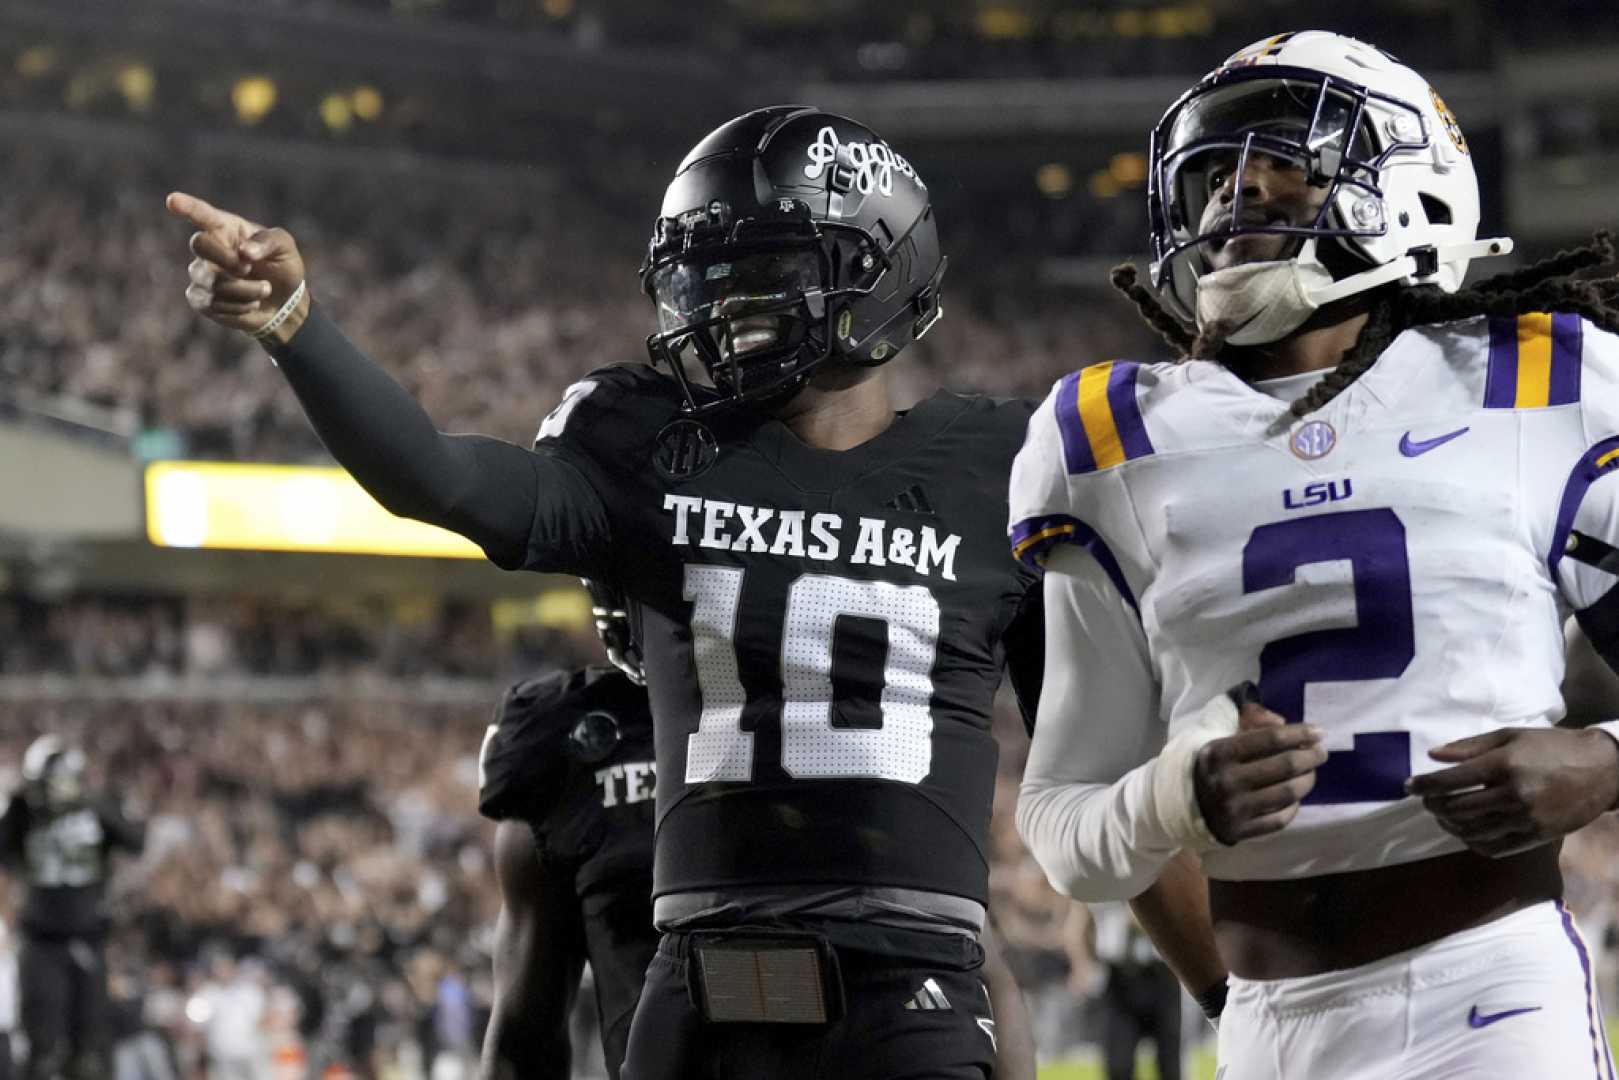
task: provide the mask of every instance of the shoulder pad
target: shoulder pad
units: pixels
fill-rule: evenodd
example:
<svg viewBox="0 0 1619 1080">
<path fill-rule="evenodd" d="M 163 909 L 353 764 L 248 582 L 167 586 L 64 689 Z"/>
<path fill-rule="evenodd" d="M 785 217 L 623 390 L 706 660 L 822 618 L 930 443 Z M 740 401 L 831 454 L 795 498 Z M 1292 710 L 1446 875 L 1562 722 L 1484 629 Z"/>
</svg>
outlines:
<svg viewBox="0 0 1619 1080">
<path fill-rule="evenodd" d="M 1008 536 L 1014 556 L 1031 569 L 1041 570 L 1046 554 L 1058 544 L 1077 544 L 1093 551 L 1115 577 L 1116 563 L 1092 525 L 1099 525 L 1096 484 L 1112 489 L 1099 478 L 1123 463 L 1151 456 L 1155 450 L 1145 422 L 1143 403 L 1160 386 L 1160 367 L 1117 361 L 1092 366 L 1062 377 L 1029 419 L 1027 435 L 1013 466 L 1010 482 Z"/>
<path fill-rule="evenodd" d="M 562 398 L 542 422 L 535 438 L 535 449 L 572 448 L 599 459 L 603 453 L 616 455 L 651 446 L 658 432 L 681 411 L 682 398 L 675 382 L 643 363 L 626 363 L 598 369 L 568 387 Z"/>
<path fill-rule="evenodd" d="M 1485 408 L 1537 408 L 1573 404 L 1580 401 L 1586 333 L 1599 334 L 1595 327 L 1587 327 L 1579 314 L 1540 312 L 1488 319 L 1488 363 L 1483 402 Z"/>
<path fill-rule="evenodd" d="M 566 738 L 576 718 L 567 701 L 576 693 L 583 673 L 559 673 L 520 682 L 507 689 L 484 738 L 479 761 L 479 812 L 495 821 L 510 819 L 537 820 L 544 815 L 546 795 L 561 792 L 567 775 Z"/>
<path fill-rule="evenodd" d="M 650 741 L 651 721 L 646 691 L 613 668 L 594 667 L 568 673 L 556 673 L 514 684 L 505 693 L 486 736 L 480 756 L 479 813 L 493 820 L 520 819 L 538 825 L 552 812 L 565 793 L 573 768 L 593 769 L 613 759 L 620 747 L 632 743 L 638 746 Z M 600 712 L 613 718 L 606 734 L 589 722 Z"/>
<path fill-rule="evenodd" d="M 1139 397 L 1157 383 L 1153 368 L 1127 361 L 1109 361 L 1084 368 L 1060 379 L 1048 401 L 1060 440 L 1065 471 L 1072 475 L 1105 469 L 1155 453 L 1144 419 Z"/>
</svg>

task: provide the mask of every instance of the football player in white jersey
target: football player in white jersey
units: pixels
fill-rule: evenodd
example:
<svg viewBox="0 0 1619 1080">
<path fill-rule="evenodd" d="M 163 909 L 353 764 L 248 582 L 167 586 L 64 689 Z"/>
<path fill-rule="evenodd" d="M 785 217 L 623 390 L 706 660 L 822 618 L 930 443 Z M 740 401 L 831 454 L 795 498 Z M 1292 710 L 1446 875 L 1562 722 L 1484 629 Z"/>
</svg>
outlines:
<svg viewBox="0 0 1619 1080">
<path fill-rule="evenodd" d="M 1607 306 L 1615 285 L 1571 276 L 1613 259 L 1608 240 L 1462 290 L 1469 260 L 1510 251 L 1510 240 L 1477 240 L 1478 188 L 1461 128 L 1427 81 L 1379 49 L 1335 34 L 1301 31 L 1243 49 L 1172 105 L 1152 135 L 1149 189 L 1156 297 L 1125 271 L 1114 278 L 1185 358 L 1170 364 L 1097 363 L 1062 379 L 1034 418 L 1011 480 L 1013 550 L 1046 571 L 1047 672 L 1017 817 L 1022 834 L 1057 888 L 1085 901 L 1128 897 L 1144 890 L 1178 850 L 1198 851 L 1208 876 L 1217 943 L 1233 978 L 1220 1032 L 1221 1080 L 1424 1077 L 1614 1077 L 1586 949 L 1562 904 L 1557 842 L 1619 801 L 1619 723 L 1563 729 L 1564 618 L 1569 611 L 1610 663 L 1619 648 L 1619 465 L 1619 315 Z"/>
</svg>

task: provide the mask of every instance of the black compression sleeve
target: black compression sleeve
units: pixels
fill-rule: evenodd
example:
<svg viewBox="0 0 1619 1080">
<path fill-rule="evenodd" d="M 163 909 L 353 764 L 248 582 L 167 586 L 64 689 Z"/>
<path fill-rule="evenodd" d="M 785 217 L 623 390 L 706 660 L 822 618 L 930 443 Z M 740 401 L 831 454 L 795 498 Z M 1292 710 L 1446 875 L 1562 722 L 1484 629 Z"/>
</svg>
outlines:
<svg viewBox="0 0 1619 1080">
<path fill-rule="evenodd" d="M 1043 588 L 1039 580 L 1034 580 L 1021 598 L 1015 615 L 1003 635 L 1007 669 L 1015 696 L 1027 730 L 1032 737 L 1043 680 L 1044 648 L 1044 621 Z"/>
<path fill-rule="evenodd" d="M 524 564 L 540 484 L 538 456 L 520 447 L 484 436 L 442 434 L 410 393 L 353 344 L 319 306 L 312 303 L 308 319 L 288 344 L 271 350 L 315 430 L 330 452 L 378 502 L 391 512 L 451 529 L 478 543 L 498 565 L 510 568 Z"/>
</svg>

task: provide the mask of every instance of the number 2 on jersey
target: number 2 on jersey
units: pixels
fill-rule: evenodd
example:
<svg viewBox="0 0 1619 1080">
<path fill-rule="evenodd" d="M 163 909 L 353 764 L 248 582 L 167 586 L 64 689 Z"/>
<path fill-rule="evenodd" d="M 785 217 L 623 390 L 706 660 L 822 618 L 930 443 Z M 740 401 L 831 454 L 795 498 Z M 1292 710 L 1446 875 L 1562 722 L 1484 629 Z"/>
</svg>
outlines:
<svg viewBox="0 0 1619 1080">
<path fill-rule="evenodd" d="M 807 573 L 794 580 L 785 597 L 782 648 L 781 766 L 792 778 L 862 778 L 918 783 L 930 772 L 933 723 L 929 705 L 940 624 L 939 602 L 926 587 Z M 691 627 L 694 660 L 702 703 L 698 729 L 688 737 L 686 783 L 752 779 L 754 734 L 740 728 L 747 697 L 738 668 L 734 634 L 745 571 L 728 567 L 687 565 L 683 597 L 693 604 Z M 879 701 L 880 727 L 834 727 L 833 649 L 838 620 L 849 616 L 885 623 L 888 643 Z"/>
<path fill-rule="evenodd" d="M 1245 594 L 1291 584 L 1299 567 L 1316 562 L 1347 561 L 1352 566 L 1356 626 L 1301 633 L 1269 642 L 1260 653 L 1260 694 L 1266 706 L 1290 722 L 1304 721 L 1306 685 L 1312 682 L 1340 682 L 1397 678 L 1415 656 L 1410 574 L 1404 525 L 1392 509 L 1381 508 L 1331 513 L 1268 524 L 1255 529 L 1243 550 L 1243 590 Z M 1332 751 L 1317 771 L 1315 787 L 1303 801 L 1307 804 L 1390 801 L 1404 797 L 1403 781 L 1410 776 L 1410 734 L 1404 731 L 1355 733 L 1351 750 Z"/>
</svg>

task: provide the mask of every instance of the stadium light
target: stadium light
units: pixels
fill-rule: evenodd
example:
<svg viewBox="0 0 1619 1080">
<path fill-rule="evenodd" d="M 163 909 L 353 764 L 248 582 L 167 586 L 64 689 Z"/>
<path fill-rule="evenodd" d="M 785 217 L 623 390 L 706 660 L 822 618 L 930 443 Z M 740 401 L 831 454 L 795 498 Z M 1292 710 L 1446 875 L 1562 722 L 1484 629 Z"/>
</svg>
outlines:
<svg viewBox="0 0 1619 1080">
<path fill-rule="evenodd" d="M 1147 161 L 1145 155 L 1137 152 L 1124 152 L 1112 156 L 1108 168 L 1109 175 L 1122 186 L 1129 187 L 1145 185 L 1147 175 Z"/>
<path fill-rule="evenodd" d="M 232 87 L 231 100 L 239 121 L 247 125 L 256 125 L 274 108 L 278 95 L 276 84 L 268 77 L 255 75 L 241 78 Z"/>
<path fill-rule="evenodd" d="M 32 46 L 20 53 L 16 61 L 15 68 L 18 74 L 27 79 L 40 78 L 50 73 L 57 66 L 58 54 L 54 48 L 46 45 Z"/>
<path fill-rule="evenodd" d="M 352 125 L 354 114 L 348 96 L 338 93 L 330 93 L 324 97 L 319 106 L 319 115 L 329 131 L 340 133 L 348 130 Z"/>
<path fill-rule="evenodd" d="M 151 67 L 143 63 L 134 62 L 121 65 L 116 75 L 116 82 L 119 90 L 129 108 L 137 112 L 146 112 L 151 106 L 155 97 L 156 79 Z"/>
<path fill-rule="evenodd" d="M 1071 194 L 1074 184 L 1072 172 L 1067 165 L 1060 163 L 1047 163 L 1039 167 L 1035 173 L 1035 183 L 1037 188 L 1046 198 L 1055 200 L 1066 198 Z"/>
<path fill-rule="evenodd" d="M 389 514 L 341 468 L 181 461 L 161 461 L 148 464 L 145 474 L 147 535 L 152 544 L 163 547 L 293 551 L 482 559 L 484 554 L 475 544 L 450 531 Z"/>
<path fill-rule="evenodd" d="M 381 93 L 374 87 L 367 85 L 361 85 L 350 94 L 349 103 L 353 115 L 362 121 L 371 122 L 379 118 L 383 110 L 384 100 Z"/>
</svg>

